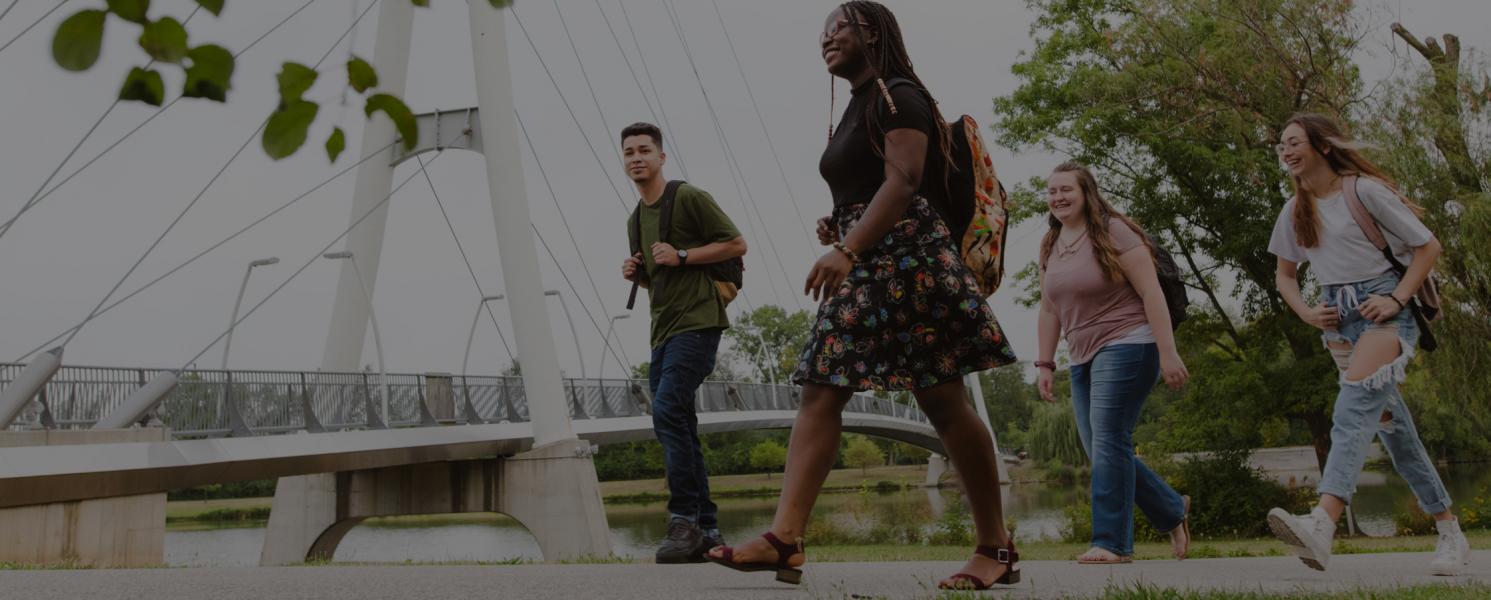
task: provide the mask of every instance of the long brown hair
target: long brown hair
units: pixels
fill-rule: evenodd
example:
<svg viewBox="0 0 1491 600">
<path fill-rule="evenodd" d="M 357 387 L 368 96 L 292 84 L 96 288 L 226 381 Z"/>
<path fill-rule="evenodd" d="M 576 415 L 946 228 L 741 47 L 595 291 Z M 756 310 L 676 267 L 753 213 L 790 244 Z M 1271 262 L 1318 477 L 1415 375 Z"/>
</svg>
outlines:
<svg viewBox="0 0 1491 600">
<path fill-rule="evenodd" d="M 1119 281 L 1123 275 L 1117 252 L 1113 248 L 1112 238 L 1109 229 L 1109 220 L 1115 218 L 1127 225 L 1143 240 L 1146 247 L 1153 251 L 1147 236 L 1139 225 L 1113 207 L 1102 194 L 1094 176 L 1088 167 L 1076 161 L 1066 161 L 1054 168 L 1053 173 L 1074 173 L 1084 198 L 1083 216 L 1087 226 L 1087 234 L 1092 244 L 1097 261 L 1104 276 L 1111 281 Z M 1061 232 L 1062 223 L 1053 215 L 1048 215 L 1049 228 L 1042 241 L 1040 253 L 1040 266 L 1044 270 Z"/>
<path fill-rule="evenodd" d="M 1392 178 L 1364 156 L 1360 151 L 1361 145 L 1352 140 L 1336 121 L 1324 115 L 1312 113 L 1301 113 L 1293 116 L 1285 123 L 1281 131 L 1292 125 L 1298 125 L 1305 131 L 1309 145 L 1324 157 L 1329 167 L 1339 176 L 1357 175 L 1374 178 L 1390 189 L 1417 215 L 1422 215 L 1422 209 L 1401 195 Z M 1297 243 L 1303 248 L 1316 248 L 1320 242 L 1320 220 L 1317 205 L 1318 197 L 1299 176 L 1291 176 L 1295 199 L 1291 217 Z"/>
<path fill-rule="evenodd" d="M 890 96 L 886 79 L 902 78 L 910 81 L 928 98 L 935 124 L 933 133 L 935 145 L 942 154 L 942 179 L 945 185 L 953 165 L 951 143 L 947 124 L 930 92 L 915 72 L 904 43 L 902 33 L 894 14 L 882 4 L 868 0 L 855 0 L 842 3 L 839 8 L 850 23 L 875 78 L 875 82 L 890 110 L 895 112 L 895 105 Z M 865 110 L 864 121 L 867 132 L 880 131 L 879 110 Z M 870 134 L 872 147 L 877 156 L 884 158 L 883 141 Z M 875 31 L 877 43 L 870 44 L 863 28 Z M 831 114 L 833 102 L 832 81 L 831 75 Z M 834 132 L 830 122 L 830 138 Z"/>
</svg>

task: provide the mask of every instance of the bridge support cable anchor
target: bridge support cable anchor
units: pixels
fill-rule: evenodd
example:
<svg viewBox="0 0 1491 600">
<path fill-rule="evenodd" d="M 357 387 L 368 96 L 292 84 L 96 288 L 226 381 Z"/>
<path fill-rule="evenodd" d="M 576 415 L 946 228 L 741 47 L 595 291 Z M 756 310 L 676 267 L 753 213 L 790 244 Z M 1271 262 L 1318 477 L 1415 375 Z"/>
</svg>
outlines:
<svg viewBox="0 0 1491 600">
<path fill-rule="evenodd" d="M 63 347 L 59 346 L 37 356 L 30 362 L 10 384 L 0 391 L 0 430 L 8 428 L 15 419 L 38 394 L 61 366 Z"/>
<path fill-rule="evenodd" d="M 181 371 L 175 370 L 165 370 L 160 372 L 153 378 L 130 394 L 119 407 L 99 420 L 92 429 L 126 429 L 146 418 L 149 412 L 155 408 L 177 385 Z"/>
<path fill-rule="evenodd" d="M 225 380 L 223 387 L 223 394 L 222 401 L 227 415 L 231 437 L 252 437 L 256 435 L 248 425 L 243 417 L 237 401 L 233 379 L 232 372 L 224 370 Z"/>
<path fill-rule="evenodd" d="M 300 396 L 302 411 L 303 428 L 309 433 L 319 433 L 326 432 L 315 412 L 312 400 L 312 394 L 305 373 L 300 373 L 300 377 L 301 392 Z M 292 392 L 286 396 L 293 396 Z"/>
</svg>

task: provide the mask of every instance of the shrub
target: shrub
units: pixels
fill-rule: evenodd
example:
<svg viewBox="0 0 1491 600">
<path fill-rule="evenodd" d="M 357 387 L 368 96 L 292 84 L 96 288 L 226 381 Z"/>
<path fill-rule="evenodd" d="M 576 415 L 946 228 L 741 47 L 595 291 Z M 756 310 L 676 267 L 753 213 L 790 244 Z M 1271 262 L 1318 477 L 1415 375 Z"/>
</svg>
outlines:
<svg viewBox="0 0 1491 600">
<path fill-rule="evenodd" d="M 1225 451 L 1203 458 L 1193 458 L 1174 466 L 1169 482 L 1183 494 L 1189 493 L 1192 498 L 1190 529 L 1196 537 L 1259 537 L 1268 535 L 1266 520 L 1267 511 L 1274 507 L 1281 507 L 1295 514 L 1308 511 L 1315 494 L 1311 489 L 1289 490 L 1279 485 L 1248 465 L 1249 451 Z"/>
<path fill-rule="evenodd" d="M 1043 462 L 1055 460 L 1068 465 L 1081 465 L 1088 461 L 1081 444 L 1072 408 L 1066 404 L 1052 406 L 1044 406 L 1036 412 L 1028 437 L 1030 456 L 1035 460 Z"/>
</svg>

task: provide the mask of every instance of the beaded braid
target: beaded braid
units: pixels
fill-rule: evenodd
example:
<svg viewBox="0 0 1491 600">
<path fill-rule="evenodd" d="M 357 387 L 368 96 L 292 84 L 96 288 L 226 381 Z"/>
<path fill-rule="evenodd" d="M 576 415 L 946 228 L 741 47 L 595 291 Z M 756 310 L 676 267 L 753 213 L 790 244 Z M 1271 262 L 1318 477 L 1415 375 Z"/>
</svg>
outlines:
<svg viewBox="0 0 1491 600">
<path fill-rule="evenodd" d="M 853 0 L 839 5 L 847 19 L 852 23 L 882 95 L 892 115 L 898 114 L 885 79 L 885 75 L 907 79 L 928 95 L 936 127 L 937 145 L 943 156 L 943 178 L 946 185 L 953 163 L 949 127 L 941 113 L 936 100 L 931 98 L 926 86 L 916 74 L 905 47 L 900 27 L 893 13 L 882 4 L 868 0 Z M 864 120 L 868 131 L 876 131 L 879 127 L 879 110 L 866 110 Z M 861 21 L 878 33 L 879 44 L 867 44 L 861 26 Z M 871 135 L 872 148 L 878 157 L 884 158 L 883 141 Z M 831 95 L 829 137 L 833 136 L 834 87 L 831 75 Z"/>
</svg>

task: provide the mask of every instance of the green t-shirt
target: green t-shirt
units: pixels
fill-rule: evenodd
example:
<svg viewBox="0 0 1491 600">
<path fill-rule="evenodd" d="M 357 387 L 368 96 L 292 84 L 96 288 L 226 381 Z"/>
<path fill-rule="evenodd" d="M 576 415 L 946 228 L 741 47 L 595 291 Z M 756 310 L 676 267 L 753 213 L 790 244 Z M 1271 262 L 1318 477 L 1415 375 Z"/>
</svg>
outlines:
<svg viewBox="0 0 1491 600">
<path fill-rule="evenodd" d="M 725 303 L 716 290 L 714 282 L 704 269 L 692 268 L 693 262 L 686 263 L 684 268 L 660 266 L 655 263 L 650 248 L 659 238 L 658 233 L 662 202 L 650 206 L 643 204 L 639 208 L 641 244 L 645 273 L 650 285 L 649 292 L 651 312 L 651 344 L 655 349 L 674 335 L 688 331 L 729 328 Z M 725 242 L 738 238 L 740 234 L 732 222 L 707 192 L 688 184 L 682 184 L 677 191 L 673 208 L 670 241 L 675 248 L 691 249 L 713 243 Z M 630 217 L 627 224 L 628 239 L 636 229 Z"/>
</svg>

